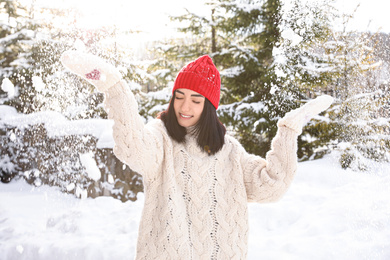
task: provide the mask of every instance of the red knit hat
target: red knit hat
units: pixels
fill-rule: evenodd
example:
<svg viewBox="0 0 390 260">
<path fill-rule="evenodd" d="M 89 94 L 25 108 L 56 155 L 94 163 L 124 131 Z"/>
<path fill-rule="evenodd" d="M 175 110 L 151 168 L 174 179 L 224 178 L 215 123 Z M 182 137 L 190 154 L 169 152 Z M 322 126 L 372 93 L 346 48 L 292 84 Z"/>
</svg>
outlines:
<svg viewBox="0 0 390 260">
<path fill-rule="evenodd" d="M 202 95 L 210 101 L 217 110 L 220 98 L 220 76 L 219 72 L 208 55 L 204 55 L 192 62 L 183 67 L 178 74 L 174 83 L 173 92 L 177 89 L 183 88 L 192 90 Z"/>
</svg>

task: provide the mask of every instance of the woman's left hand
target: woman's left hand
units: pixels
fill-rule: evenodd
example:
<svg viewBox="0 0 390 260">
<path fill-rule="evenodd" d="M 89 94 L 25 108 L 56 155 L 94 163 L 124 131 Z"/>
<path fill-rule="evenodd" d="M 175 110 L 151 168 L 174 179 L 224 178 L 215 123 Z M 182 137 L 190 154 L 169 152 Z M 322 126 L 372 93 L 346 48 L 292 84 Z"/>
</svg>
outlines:
<svg viewBox="0 0 390 260">
<path fill-rule="evenodd" d="M 301 135 L 303 126 L 308 122 L 316 115 L 327 109 L 332 103 L 334 99 L 328 95 L 322 95 L 313 100 L 310 101 L 306 104 L 297 109 L 291 111 L 287 113 L 283 118 L 278 121 L 278 127 L 284 126 L 292 129 Z"/>
</svg>

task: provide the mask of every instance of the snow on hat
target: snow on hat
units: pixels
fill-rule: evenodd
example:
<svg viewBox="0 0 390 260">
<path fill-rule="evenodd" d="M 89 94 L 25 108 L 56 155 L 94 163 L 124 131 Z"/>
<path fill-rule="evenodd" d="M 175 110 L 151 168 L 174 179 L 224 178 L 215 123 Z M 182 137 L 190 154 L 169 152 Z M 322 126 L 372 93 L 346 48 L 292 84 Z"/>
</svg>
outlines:
<svg viewBox="0 0 390 260">
<path fill-rule="evenodd" d="M 212 60 L 208 55 L 204 55 L 192 62 L 183 67 L 178 74 L 174 83 L 173 92 L 177 89 L 183 88 L 192 90 L 202 95 L 210 101 L 217 110 L 219 104 L 220 98 L 220 75 Z"/>
</svg>

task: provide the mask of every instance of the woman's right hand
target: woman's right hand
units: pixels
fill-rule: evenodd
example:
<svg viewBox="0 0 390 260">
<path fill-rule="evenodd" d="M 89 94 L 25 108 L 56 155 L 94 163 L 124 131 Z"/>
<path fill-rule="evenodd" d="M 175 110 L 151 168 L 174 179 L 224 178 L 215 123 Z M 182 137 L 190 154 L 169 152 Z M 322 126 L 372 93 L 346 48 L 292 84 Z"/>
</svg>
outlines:
<svg viewBox="0 0 390 260">
<path fill-rule="evenodd" d="M 77 51 L 65 51 L 61 56 L 61 61 L 64 66 L 72 72 L 80 76 L 85 79 L 90 83 L 94 85 L 100 92 L 106 92 L 109 88 L 113 86 L 120 81 L 122 77 L 119 71 L 115 67 L 99 57 L 94 55 Z"/>
</svg>

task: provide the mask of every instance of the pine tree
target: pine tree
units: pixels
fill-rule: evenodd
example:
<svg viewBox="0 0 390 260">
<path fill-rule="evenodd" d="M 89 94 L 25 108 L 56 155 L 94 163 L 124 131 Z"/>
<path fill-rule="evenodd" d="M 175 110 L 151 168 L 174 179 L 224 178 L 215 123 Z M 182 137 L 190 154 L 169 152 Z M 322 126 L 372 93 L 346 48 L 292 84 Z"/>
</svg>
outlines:
<svg viewBox="0 0 390 260">
<path fill-rule="evenodd" d="M 1 44 L 0 53 L 0 79 L 1 83 L 6 77 L 14 84 L 17 93 L 22 91 L 21 87 L 30 78 L 22 77 L 20 76 L 19 71 L 24 70 L 30 66 L 29 61 L 23 58 L 20 54 L 23 54 L 31 41 L 35 37 L 34 29 L 38 26 L 29 20 L 27 9 L 22 6 L 16 1 L 4 0 L 0 1 L 0 13 L 2 17 L 7 17 L 4 21 L 0 21 L 1 24 L 0 29 L 0 40 Z M 11 104 L 17 101 L 14 99 L 4 99 L 5 104 Z M 0 90 L 0 95 L 5 97 L 5 93 Z"/>
<path fill-rule="evenodd" d="M 184 23 L 184 27 L 179 30 L 187 35 L 188 44 L 177 45 L 168 51 L 176 57 L 187 62 L 201 55 L 210 54 L 221 73 L 222 86 L 221 105 L 218 111 L 221 119 L 229 129 L 234 133 L 249 152 L 264 155 L 269 148 L 271 139 L 275 134 L 277 116 L 284 112 L 281 108 L 280 103 L 286 103 L 279 96 L 271 94 L 271 90 L 277 81 L 273 65 L 273 49 L 278 43 L 280 34 L 278 26 L 280 21 L 280 1 L 246 1 L 218 0 L 210 1 L 205 5 L 210 10 L 209 17 L 200 16 L 187 10 L 185 15 L 173 18 Z"/>
<path fill-rule="evenodd" d="M 299 1 L 292 2 L 291 8 L 284 10 L 283 28 L 281 44 L 277 51 L 277 72 L 280 84 L 285 89 L 301 104 L 318 95 L 327 94 L 334 95 L 333 90 L 330 86 L 335 76 L 333 60 L 325 50 L 332 32 L 332 24 L 338 14 L 332 5 L 333 0 L 301 3 L 303 2 Z M 298 138 L 299 145 L 298 154 L 299 160 L 315 159 L 320 157 L 331 150 L 325 145 L 324 136 L 333 132 L 325 117 L 318 116 L 313 120 L 303 129 L 303 134 Z M 327 116 L 327 111 L 322 115 Z"/>
<path fill-rule="evenodd" d="M 353 15 L 341 15 L 344 26 L 342 31 L 336 31 L 330 27 L 330 22 L 338 17 L 338 13 L 329 6 L 319 11 L 318 7 L 312 6 L 316 9 L 304 8 L 292 8 L 302 15 L 291 14 L 290 24 L 292 29 L 289 36 L 290 40 L 286 42 L 290 47 L 284 47 L 286 59 L 282 69 L 287 76 L 286 81 L 299 85 L 305 98 L 324 93 L 333 95 L 336 99 L 334 106 L 325 113 L 323 117 L 317 117 L 305 128 L 300 140 L 299 158 L 304 159 L 318 158 L 335 148 L 340 152 L 340 162 L 343 168 L 365 169 L 367 165 L 367 158 L 378 160 L 389 160 L 389 144 L 386 140 L 386 130 L 390 126 L 383 117 L 383 108 L 386 104 L 388 97 L 385 84 L 371 76 L 381 65 L 375 54 L 374 35 L 353 31 L 346 31 L 348 21 Z M 309 21 L 312 25 L 309 31 L 305 21 Z M 311 10 L 310 13 L 303 14 L 302 10 Z M 315 34 L 308 34 L 311 30 Z M 312 19 L 314 14 L 317 19 Z"/>
<path fill-rule="evenodd" d="M 378 161 L 388 161 L 390 158 L 390 146 L 388 140 L 389 133 L 384 132 L 390 127 L 389 122 L 381 111 L 383 111 L 384 106 L 388 105 L 389 95 L 385 86 L 382 82 L 372 78 L 373 72 L 379 69 L 382 64 L 375 56 L 375 43 L 373 48 L 369 46 L 373 40 L 373 35 L 365 33 L 349 32 L 344 31 L 335 34 L 329 49 L 334 54 L 335 71 L 339 77 L 332 83 L 338 98 L 338 106 L 335 114 L 331 114 L 331 119 L 338 130 L 335 139 L 335 149 L 340 151 L 340 162 L 343 168 L 350 167 L 357 170 L 364 170 L 368 168 L 368 164 L 367 159 L 372 159 Z"/>
<path fill-rule="evenodd" d="M 224 91 L 223 102 L 231 103 L 221 107 L 220 112 L 221 117 L 225 124 L 232 128 L 238 138 L 248 152 L 264 156 L 270 147 L 270 143 L 276 132 L 276 122 L 284 113 L 294 107 L 294 102 L 288 97 L 288 93 L 281 87 L 275 68 L 274 51 L 280 45 L 281 1 L 270 0 L 266 1 L 248 1 L 244 4 L 237 1 L 228 1 L 221 3 L 221 7 L 225 9 L 226 15 L 221 21 L 223 32 L 230 37 L 230 44 L 217 55 L 221 61 Z"/>
<path fill-rule="evenodd" d="M 0 106 L 4 103 L 17 109 L 20 115 L 48 111 L 58 118 L 74 120 L 90 118 L 107 118 L 102 106 L 103 95 L 97 92 L 94 87 L 79 77 L 66 71 L 59 61 L 60 56 L 65 50 L 77 48 L 101 56 L 121 69 L 126 80 L 135 82 L 143 79 L 130 61 L 123 58 L 130 56 L 114 44 L 104 45 L 101 40 L 115 39 L 116 28 L 106 28 L 86 31 L 76 28 L 68 18 L 71 14 L 68 10 L 36 9 L 35 12 L 45 12 L 45 20 L 34 19 L 34 9 L 27 13 L 26 8 L 14 1 L 5 1 L 10 7 L 3 10 L 3 0 L 0 4 L 0 12 L 10 10 L 5 21 L 0 20 L 0 79 L 9 78 L 16 88 L 16 95 L 11 99 L 0 92 Z M 98 139 L 89 133 L 77 135 L 51 136 L 44 122 L 21 128 L 12 124 L 0 127 L 0 158 L 6 162 L 0 165 L 0 181 L 8 182 L 16 176 L 24 178 L 30 183 L 37 185 L 46 184 L 59 186 L 64 192 L 72 192 L 77 195 L 82 190 L 90 196 L 113 194 L 123 200 L 134 199 L 137 192 L 142 189 L 141 176 L 125 167 L 113 154 L 111 149 L 97 147 Z M 94 153 L 93 158 L 101 169 L 102 177 L 100 181 L 92 180 L 80 162 L 80 153 Z M 54 27 L 54 19 L 63 19 L 63 25 L 69 24 L 63 28 Z M 108 183 L 108 176 L 118 176 L 114 182 Z M 14 109 L 6 107 L 10 112 Z"/>
</svg>

